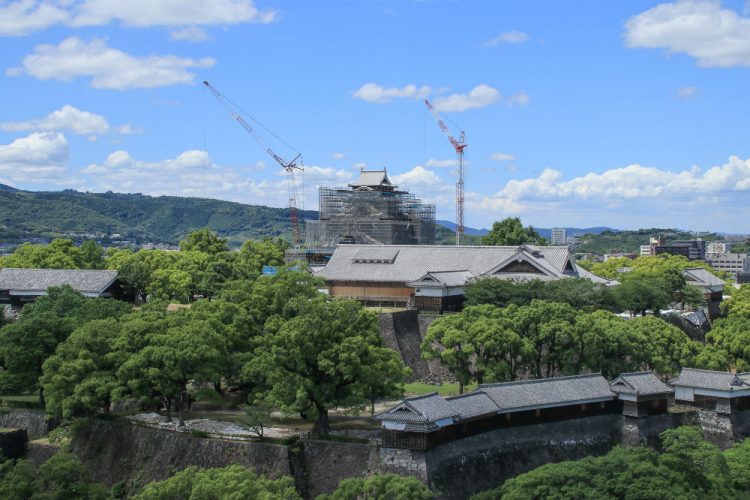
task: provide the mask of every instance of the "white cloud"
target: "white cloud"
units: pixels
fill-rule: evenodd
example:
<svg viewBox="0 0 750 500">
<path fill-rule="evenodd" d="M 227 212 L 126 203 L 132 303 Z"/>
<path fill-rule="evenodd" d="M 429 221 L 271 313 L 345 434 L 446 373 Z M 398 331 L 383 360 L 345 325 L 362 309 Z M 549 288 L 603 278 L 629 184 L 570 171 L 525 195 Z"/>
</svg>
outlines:
<svg viewBox="0 0 750 500">
<path fill-rule="evenodd" d="M 367 168 L 367 164 L 364 162 L 358 162 L 354 164 L 353 165 L 352 167 L 353 169 L 362 170 Z"/>
<path fill-rule="evenodd" d="M 697 96 L 700 91 L 699 87 L 689 86 L 681 87 L 675 90 L 675 97 L 680 100 L 689 100 Z"/>
<path fill-rule="evenodd" d="M 202 28 L 194 25 L 183 28 L 174 30 L 169 33 L 172 40 L 181 41 L 200 42 L 208 40 L 208 33 Z"/>
<path fill-rule="evenodd" d="M 484 84 L 480 84 L 472 89 L 468 94 L 459 94 L 457 93 L 442 97 L 437 98 L 433 101 L 433 105 L 436 110 L 440 112 L 458 112 L 485 107 L 499 102 L 501 98 L 500 92 L 494 88 Z"/>
<path fill-rule="evenodd" d="M 519 31 L 514 30 L 510 31 L 504 32 L 497 36 L 482 43 L 483 46 L 496 46 L 502 43 L 512 43 L 510 44 L 520 43 L 524 42 L 528 40 L 528 36 L 526 33 Z"/>
<path fill-rule="evenodd" d="M 115 133 L 122 135 L 133 135 L 143 133 L 143 129 L 133 127 L 131 124 L 124 124 L 115 128 Z"/>
<path fill-rule="evenodd" d="M 156 161 L 147 161 L 134 158 L 126 150 L 112 152 L 103 162 L 91 164 L 80 171 L 86 178 L 86 183 L 93 191 L 139 192 L 155 196 L 166 195 L 203 197 L 204 191 L 207 197 L 247 203 L 282 207 L 288 205 L 288 187 L 285 175 L 280 167 L 270 179 L 255 180 L 250 174 L 266 167 L 265 162 L 260 161 L 251 166 L 240 168 L 219 165 L 206 152 L 199 150 L 188 150 L 172 158 Z M 308 208 L 317 205 L 318 186 L 344 185 L 353 178 L 352 173 L 346 170 L 314 165 L 305 165 L 304 174 L 296 172 L 298 192 L 302 195 L 304 185 L 304 199 Z"/>
<path fill-rule="evenodd" d="M 166 26 L 172 27 L 183 26 L 228 25 L 243 23 L 258 23 L 265 24 L 276 21 L 278 12 L 271 10 L 259 10 L 252 0 L 213 0 L 209 2 L 202 0 L 61 0 L 57 1 L 43 0 L 18 0 L 0 4 L 0 36 L 20 36 L 58 24 L 76 27 L 87 26 L 101 26 L 116 22 L 126 26 L 139 27 Z M 195 36 L 198 32 L 194 30 L 192 34 Z"/>
<path fill-rule="evenodd" d="M 33 133 L 25 137 L 17 139 L 8 145 L 0 145 L 0 178 L 8 180 L 12 183 L 51 183 L 64 185 L 74 181 L 68 175 L 65 165 L 69 157 L 68 141 L 63 134 L 56 132 L 43 132 L 39 133 Z"/>
<path fill-rule="evenodd" d="M 663 3 L 629 19 L 625 26 L 626 31 L 625 35 L 627 46 L 637 48 L 663 48 L 673 53 L 685 53 L 696 59 L 699 66 L 714 67 L 750 66 L 750 18 L 742 17 L 734 10 L 722 8 L 719 1 L 698 0 Z"/>
<path fill-rule="evenodd" d="M 345 158 L 345 154 L 340 152 L 336 152 L 332 154 L 332 159 L 337 161 L 342 160 Z"/>
<path fill-rule="evenodd" d="M 489 159 L 493 161 L 512 161 L 516 159 L 516 156 L 512 154 L 508 153 L 497 152 L 490 155 Z"/>
<path fill-rule="evenodd" d="M 136 57 L 108 46 L 103 40 L 95 39 L 87 43 L 76 37 L 69 37 L 56 46 L 52 45 L 40 45 L 35 48 L 34 53 L 25 57 L 22 63 L 22 68 L 13 68 L 5 72 L 12 77 L 24 73 L 42 80 L 55 79 L 65 81 L 69 81 L 79 77 L 91 77 L 90 85 L 95 88 L 103 88 L 121 90 L 135 88 L 149 88 L 192 83 L 196 75 L 187 69 L 212 67 L 215 60 L 208 58 L 197 60 L 168 55 L 160 56 Z"/>
<path fill-rule="evenodd" d="M 270 23 L 276 18 L 276 11 L 260 11 L 251 0 L 213 0 L 209 2 L 197 0 L 85 0 L 78 8 L 72 24 L 78 26 L 95 26 L 108 24 L 114 21 L 119 21 L 126 25 L 139 27 L 158 26 L 207 25 L 235 24 L 247 22 Z"/>
<path fill-rule="evenodd" d="M 547 168 L 536 179 L 510 180 L 498 193 L 498 197 L 514 200 L 545 200 L 586 199 L 609 200 L 617 199 L 630 200 L 643 198 L 680 197 L 688 195 L 708 195 L 750 191 L 750 160 L 744 160 L 732 155 L 726 164 L 703 171 L 697 167 L 678 172 L 674 172 L 635 164 L 620 168 L 611 169 L 601 173 L 591 173 L 565 181 L 561 172 Z"/>
<path fill-rule="evenodd" d="M 70 105 L 65 105 L 60 109 L 52 112 L 43 118 L 39 119 L 22 122 L 10 122 L 0 123 L 0 129 L 8 131 L 25 131 L 34 130 L 55 131 L 66 130 L 79 135 L 99 135 L 107 133 L 110 129 L 110 125 L 104 117 L 100 115 L 86 111 L 82 111 Z"/>
<path fill-rule="evenodd" d="M 522 107 L 526 106 L 530 101 L 529 95 L 525 92 L 518 92 L 507 99 L 506 103 L 510 106 L 516 105 Z"/>
<path fill-rule="evenodd" d="M 0 2 L 0 36 L 20 36 L 49 27 L 50 26 L 64 21 L 69 18 L 69 13 L 63 8 L 48 2 L 39 2 L 36 0 L 22 0 L 8 3 Z"/>
<path fill-rule="evenodd" d="M 385 88 L 375 83 L 367 83 L 353 93 L 353 97 L 363 100 L 370 103 L 387 103 L 396 98 L 423 99 L 430 95 L 433 91 L 432 87 L 428 86 L 417 87 L 413 83 L 400 88 L 396 87 Z"/>
<path fill-rule="evenodd" d="M 434 159 L 429 159 L 426 163 L 426 167 L 431 168 L 444 168 L 455 167 L 459 165 L 456 159 L 446 159 L 442 160 Z"/>
</svg>

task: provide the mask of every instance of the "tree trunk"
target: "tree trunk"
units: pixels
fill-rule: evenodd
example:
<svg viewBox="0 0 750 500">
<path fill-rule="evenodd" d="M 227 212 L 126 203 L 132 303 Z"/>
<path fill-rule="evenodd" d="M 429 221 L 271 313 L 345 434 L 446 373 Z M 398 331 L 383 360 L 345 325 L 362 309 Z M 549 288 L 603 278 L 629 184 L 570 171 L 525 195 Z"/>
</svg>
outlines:
<svg viewBox="0 0 750 500">
<path fill-rule="evenodd" d="M 171 399 L 169 398 L 164 398 L 164 404 L 166 411 L 166 420 L 167 424 L 172 422 L 171 407 Z"/>
<path fill-rule="evenodd" d="M 44 408 L 45 406 L 45 399 L 43 393 L 43 389 L 40 385 L 39 390 L 39 402 L 40 406 Z"/>
<path fill-rule="evenodd" d="M 312 430 L 312 434 L 327 434 L 330 432 L 330 428 L 328 414 L 328 410 L 321 407 L 315 404 L 318 415 L 315 423 Z"/>
<path fill-rule="evenodd" d="M 371 416 L 374 416 L 375 410 L 375 399 L 371 399 L 370 401 L 371 405 L 370 406 L 370 410 Z"/>
<path fill-rule="evenodd" d="M 183 389 L 179 394 L 176 400 L 176 404 L 178 412 L 178 420 L 179 418 L 178 427 L 185 427 L 184 414 L 184 409 L 186 400 L 188 396 L 187 391 Z"/>
</svg>

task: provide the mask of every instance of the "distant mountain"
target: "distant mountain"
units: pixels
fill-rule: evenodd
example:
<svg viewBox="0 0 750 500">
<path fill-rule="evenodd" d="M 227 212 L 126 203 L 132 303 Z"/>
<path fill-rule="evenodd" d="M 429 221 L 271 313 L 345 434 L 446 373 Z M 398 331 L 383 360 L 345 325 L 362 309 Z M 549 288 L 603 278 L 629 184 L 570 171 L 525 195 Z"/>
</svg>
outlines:
<svg viewBox="0 0 750 500">
<path fill-rule="evenodd" d="M 0 183 L 0 191 L 8 191 L 12 192 L 13 191 L 17 191 L 17 189 L 7 185 Z"/>
<path fill-rule="evenodd" d="M 292 232 L 288 209 L 265 207 L 218 200 L 167 196 L 153 197 L 139 194 L 87 193 L 70 190 L 58 192 L 30 192 L 10 188 L 0 190 L 0 241 L 25 241 L 35 238 L 66 236 L 93 237 L 108 236 L 145 242 L 176 243 L 190 231 L 207 226 L 236 244 L 250 238 L 287 236 Z M 317 219 L 317 211 L 305 211 L 300 218 Z"/>
<path fill-rule="evenodd" d="M 489 231 L 488 229 L 478 229 L 470 227 L 464 226 L 464 234 L 475 236 L 482 236 L 486 235 Z M 456 228 L 456 224 L 453 222 L 445 220 L 435 220 L 438 225 L 448 229 L 452 232 L 455 232 Z"/>
</svg>

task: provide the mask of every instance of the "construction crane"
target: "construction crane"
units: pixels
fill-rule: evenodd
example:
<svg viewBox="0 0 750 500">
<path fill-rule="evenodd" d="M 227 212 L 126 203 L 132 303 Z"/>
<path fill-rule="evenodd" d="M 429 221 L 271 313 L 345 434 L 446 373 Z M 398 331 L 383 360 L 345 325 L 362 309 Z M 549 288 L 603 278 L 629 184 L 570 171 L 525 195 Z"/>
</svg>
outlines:
<svg viewBox="0 0 750 500">
<path fill-rule="evenodd" d="M 226 109 L 232 118 L 236 120 L 252 137 L 286 172 L 289 196 L 289 206 L 292 230 L 292 242 L 294 247 L 298 249 L 301 244 L 301 235 L 298 210 L 299 200 L 296 183 L 295 171 L 303 171 L 303 167 L 300 153 L 263 125 L 243 110 L 209 83 L 208 81 L 202 82 Z M 267 145 L 253 127 L 244 119 L 243 115 L 247 116 L 284 144 L 297 155 L 290 161 L 286 160 Z"/>
<path fill-rule="evenodd" d="M 439 114 L 432 105 L 429 100 L 425 99 L 426 106 L 433 116 L 441 130 L 448 139 L 456 153 L 457 159 L 458 173 L 456 185 L 456 245 L 461 245 L 464 232 L 464 150 L 467 146 L 465 135 L 465 131 L 460 131 L 458 140 L 455 138 Z"/>
</svg>

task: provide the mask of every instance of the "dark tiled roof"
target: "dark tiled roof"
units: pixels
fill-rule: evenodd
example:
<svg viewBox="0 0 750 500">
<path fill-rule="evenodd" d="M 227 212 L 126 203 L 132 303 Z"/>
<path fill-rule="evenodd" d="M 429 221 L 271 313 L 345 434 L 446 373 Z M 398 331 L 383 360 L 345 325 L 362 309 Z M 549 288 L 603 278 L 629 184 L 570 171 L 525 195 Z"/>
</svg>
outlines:
<svg viewBox="0 0 750 500">
<path fill-rule="evenodd" d="M 446 398 L 449 401 L 460 411 L 459 419 L 468 419 L 491 414 L 497 413 L 498 407 L 488 395 L 482 392 L 471 392 L 462 395 Z"/>
<path fill-rule="evenodd" d="M 329 281 L 353 281 L 406 283 L 420 280 L 428 274 L 464 272 L 476 277 L 488 276 L 528 278 L 524 273 L 503 273 L 501 264 L 508 265 L 520 260 L 532 263 L 541 272 L 529 274 L 540 279 L 560 279 L 566 277 L 585 277 L 599 283 L 611 283 L 587 272 L 574 263 L 568 247 L 560 246 L 474 246 L 424 245 L 347 245 L 338 245 L 326 267 L 318 274 Z M 360 257 L 363 250 L 373 262 L 365 263 Z M 572 270 L 566 265 L 570 259 Z M 457 276 L 450 275 L 451 280 Z"/>
<path fill-rule="evenodd" d="M 563 377 L 481 385 L 477 390 L 486 393 L 498 406 L 501 411 L 514 410 L 546 406 L 560 406 L 581 401 L 596 400 L 607 398 L 614 398 L 607 381 L 601 374 L 591 374 Z"/>
<path fill-rule="evenodd" d="M 611 390 L 616 393 L 642 395 L 648 395 L 669 393 L 674 392 L 672 388 L 663 382 L 652 372 L 647 371 L 645 372 L 638 372 L 624 373 L 619 376 L 610 383 Z"/>
<path fill-rule="evenodd" d="M 697 286 L 704 286 L 709 287 L 726 285 L 726 282 L 717 276 L 703 268 L 690 268 L 684 270 L 683 273 L 689 284 L 693 284 Z"/>
<path fill-rule="evenodd" d="M 735 374 L 730 372 L 714 371 L 689 368 L 683 368 L 679 376 L 670 382 L 671 385 L 723 391 L 736 391 L 750 389 L 750 373 L 743 373 Z"/>
<path fill-rule="evenodd" d="M 117 277 L 117 270 L 87 270 L 39 269 L 27 269 L 1 268 L 0 273 L 0 290 L 8 290 L 22 292 L 45 292 L 49 287 L 67 285 L 84 294 L 99 294 L 105 291 L 114 281 Z"/>
<path fill-rule="evenodd" d="M 453 417 L 458 417 L 460 413 L 453 404 L 435 393 L 430 394 L 404 399 L 402 403 L 387 411 L 379 414 L 374 417 L 377 420 L 388 420 L 404 422 L 433 422 L 443 419 Z"/>
</svg>

